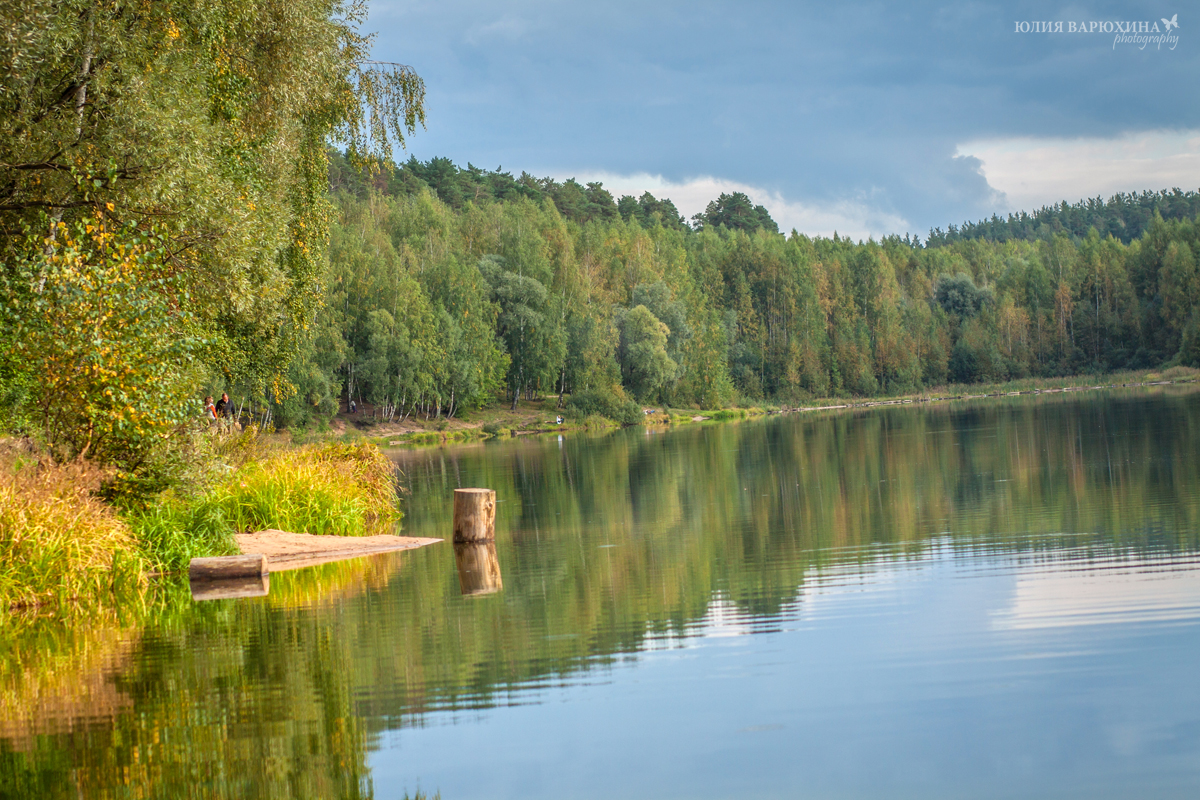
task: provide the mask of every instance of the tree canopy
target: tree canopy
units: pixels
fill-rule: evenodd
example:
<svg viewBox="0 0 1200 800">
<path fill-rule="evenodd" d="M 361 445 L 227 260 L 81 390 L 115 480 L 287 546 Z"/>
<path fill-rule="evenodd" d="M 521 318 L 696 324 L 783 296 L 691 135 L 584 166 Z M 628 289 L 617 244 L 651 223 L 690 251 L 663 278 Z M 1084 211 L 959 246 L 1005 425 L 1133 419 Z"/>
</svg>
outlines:
<svg viewBox="0 0 1200 800">
<path fill-rule="evenodd" d="M 76 324 L 90 331 L 87 340 L 62 352 L 61 370 L 78 374 L 94 361 L 115 358 L 127 391 L 149 393 L 153 383 L 182 392 L 160 402 L 182 409 L 189 393 L 183 387 L 207 384 L 240 385 L 281 400 L 293 391 L 288 372 L 307 341 L 322 296 L 329 222 L 327 142 L 339 142 L 359 167 L 390 157 L 392 144 L 424 121 L 422 80 L 408 67 L 369 61 L 370 38 L 358 32 L 366 2 L 236 0 L 144 2 L 137 0 L 2 0 L 0 20 L 7 34 L 0 47 L 0 283 L 6 313 L 0 321 L 0 349 L 10 353 L 59 334 L 54 317 L 34 310 L 77 298 Z M 8 357 L 0 367 L 2 398 L 18 418 L 53 404 L 71 403 L 91 427 L 99 408 L 124 391 L 110 377 L 92 381 L 83 395 L 50 396 L 41 371 L 52 367 Z M 160 327 L 157 335 L 191 344 L 186 357 L 170 358 L 148 339 L 142 349 L 127 322 L 135 318 Z M 113 413 L 125 431 L 139 431 L 140 407 L 129 394 L 127 404 Z M 68 450 L 88 450 L 67 437 Z"/>
<path fill-rule="evenodd" d="M 748 196 L 740 191 L 731 194 L 721 193 L 717 199 L 709 203 L 704 212 L 693 217 L 693 223 L 698 228 L 722 226 L 751 233 L 761 228 L 771 233 L 778 233 L 778 226 L 764 206 L 754 205 Z"/>
</svg>

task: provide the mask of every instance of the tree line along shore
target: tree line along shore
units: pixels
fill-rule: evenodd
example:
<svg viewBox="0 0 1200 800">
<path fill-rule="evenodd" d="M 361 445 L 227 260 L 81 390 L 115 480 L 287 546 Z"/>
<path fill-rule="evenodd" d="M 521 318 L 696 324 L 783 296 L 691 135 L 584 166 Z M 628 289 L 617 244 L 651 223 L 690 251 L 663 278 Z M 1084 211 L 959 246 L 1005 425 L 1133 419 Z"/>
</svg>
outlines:
<svg viewBox="0 0 1200 800">
<path fill-rule="evenodd" d="M 688 223 L 668 200 L 611 196 L 602 186 L 457 167 L 442 158 L 365 176 L 332 153 L 331 184 L 338 213 L 332 229 L 325 301 L 316 313 L 315 334 L 288 368 L 293 394 L 271 405 L 270 415 L 282 427 L 321 422 L 352 398 L 389 422 L 410 417 L 454 417 L 460 410 L 551 395 L 569 417 L 596 414 L 631 423 L 645 405 L 717 409 L 737 405 L 796 405 L 821 397 L 864 397 L 918 393 L 930 387 L 1193 365 L 1200 360 L 1194 193 L 1159 193 L 1039 212 L 1028 238 L 989 239 L 931 232 L 935 247 L 906 236 L 866 242 L 778 233 L 766 210 L 740 195 L 722 195 Z M 1140 233 L 1127 241 L 1097 232 L 1095 225 Z M 1075 236 L 1080 216 L 1095 224 Z"/>
</svg>

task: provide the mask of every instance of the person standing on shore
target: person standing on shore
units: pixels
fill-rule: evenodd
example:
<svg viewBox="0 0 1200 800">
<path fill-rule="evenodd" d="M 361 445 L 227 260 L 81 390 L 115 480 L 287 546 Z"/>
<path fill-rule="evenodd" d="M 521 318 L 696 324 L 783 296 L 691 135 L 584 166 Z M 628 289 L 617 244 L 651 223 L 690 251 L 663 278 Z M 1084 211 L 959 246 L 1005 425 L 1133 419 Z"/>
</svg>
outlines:
<svg viewBox="0 0 1200 800">
<path fill-rule="evenodd" d="M 215 404 L 215 410 L 219 426 L 222 431 L 227 431 L 233 428 L 235 425 L 233 418 L 233 410 L 232 403 L 227 393 L 223 393 L 220 400 Z"/>
</svg>

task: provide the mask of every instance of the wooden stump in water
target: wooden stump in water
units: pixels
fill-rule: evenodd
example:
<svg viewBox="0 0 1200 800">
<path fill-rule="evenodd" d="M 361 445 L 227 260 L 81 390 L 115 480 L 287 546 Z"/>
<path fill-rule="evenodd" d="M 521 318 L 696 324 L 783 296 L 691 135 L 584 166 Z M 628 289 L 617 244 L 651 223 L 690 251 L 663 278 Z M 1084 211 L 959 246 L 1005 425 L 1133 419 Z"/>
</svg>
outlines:
<svg viewBox="0 0 1200 800">
<path fill-rule="evenodd" d="M 189 567 L 189 577 L 191 581 L 204 580 L 224 580 L 238 578 L 255 578 L 269 574 L 267 558 L 261 554 L 203 558 L 192 558 Z"/>
<path fill-rule="evenodd" d="M 454 545 L 455 558 L 462 593 L 469 596 L 494 593 L 503 589 L 503 585 L 495 542 L 485 542 Z"/>
<path fill-rule="evenodd" d="M 494 536 L 496 503 L 495 490 L 479 488 L 455 489 L 453 513 L 454 544 L 494 541 Z"/>
</svg>

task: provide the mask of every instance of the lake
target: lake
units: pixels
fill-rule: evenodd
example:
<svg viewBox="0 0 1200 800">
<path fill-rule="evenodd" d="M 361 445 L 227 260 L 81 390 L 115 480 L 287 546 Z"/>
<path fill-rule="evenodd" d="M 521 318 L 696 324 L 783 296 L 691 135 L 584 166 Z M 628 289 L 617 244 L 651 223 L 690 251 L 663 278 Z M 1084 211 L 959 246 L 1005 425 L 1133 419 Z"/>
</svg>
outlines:
<svg viewBox="0 0 1200 800">
<path fill-rule="evenodd" d="M 100 615 L 84 627 L 35 626 L 20 640 L 22 672 L 9 669 L 0 739 L 0 797 L 306 797 L 579 798 L 1192 798 L 1200 784 L 1200 391 L 1178 387 L 1047 395 L 773 417 L 739 422 L 531 438 L 392 453 L 404 472 L 405 534 L 449 538 L 452 490 L 479 485 L 497 490 L 498 591 L 484 591 L 487 553 L 457 557 L 451 544 L 272 576 L 268 597 L 195 603 L 178 580 L 155 594 L 142 614 Z"/>
</svg>

